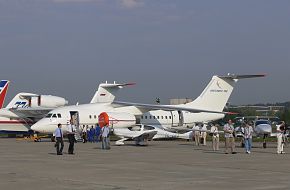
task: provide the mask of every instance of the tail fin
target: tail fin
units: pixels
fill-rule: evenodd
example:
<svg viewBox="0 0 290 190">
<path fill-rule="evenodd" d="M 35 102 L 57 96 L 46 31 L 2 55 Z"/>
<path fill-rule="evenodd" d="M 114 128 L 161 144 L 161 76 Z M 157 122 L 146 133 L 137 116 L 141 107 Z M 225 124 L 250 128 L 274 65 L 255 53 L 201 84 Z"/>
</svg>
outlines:
<svg viewBox="0 0 290 190">
<path fill-rule="evenodd" d="M 7 80 L 1 80 L 0 83 L 0 109 L 2 108 L 4 103 L 5 99 L 9 84 L 9 81 Z"/>
<path fill-rule="evenodd" d="M 20 93 L 16 95 L 10 102 L 6 107 L 7 108 L 24 108 L 29 106 L 29 102 L 27 98 L 25 97 L 30 96 L 37 96 L 36 94 L 28 93 Z"/>
<path fill-rule="evenodd" d="M 105 82 L 107 83 L 101 83 L 98 88 L 98 89 L 95 94 L 90 103 L 109 103 L 113 102 L 119 89 L 123 88 L 124 86 L 128 86 L 133 85 L 136 83 L 132 83 L 118 84 L 114 82 L 115 83 L 109 83 Z"/>
<path fill-rule="evenodd" d="M 195 108 L 222 112 L 233 90 L 235 84 L 239 79 L 252 78 L 258 77 L 262 77 L 266 76 L 264 74 L 260 75 L 230 75 L 230 74 L 226 76 L 213 76 L 212 79 L 207 86 L 200 95 L 200 96 L 193 101 L 185 105 L 188 107 L 193 108 Z"/>
</svg>

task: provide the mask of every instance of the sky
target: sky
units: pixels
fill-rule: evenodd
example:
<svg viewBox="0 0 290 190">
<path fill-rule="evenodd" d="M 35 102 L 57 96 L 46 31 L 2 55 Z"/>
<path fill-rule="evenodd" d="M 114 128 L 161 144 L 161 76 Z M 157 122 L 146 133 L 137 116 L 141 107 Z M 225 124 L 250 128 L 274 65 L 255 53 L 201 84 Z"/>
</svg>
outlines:
<svg viewBox="0 0 290 190">
<path fill-rule="evenodd" d="M 224 75 L 228 73 L 241 74 L 251 74 L 264 73 L 268 75 L 264 78 L 242 80 L 238 82 L 229 102 L 236 105 L 247 104 L 284 102 L 290 100 L 290 1 L 286 0 L 275 1 L 271 0 L 154 0 L 0 0 L 0 79 L 6 79 L 11 81 L 7 97 L 6 104 L 16 93 L 25 92 L 62 96 L 69 100 L 70 104 L 90 102 L 100 82 L 136 82 L 135 86 L 123 89 L 118 95 L 118 100 L 145 103 L 154 103 L 156 97 L 160 97 L 162 103 L 167 104 L 170 98 L 196 98 L 203 90 L 213 75 Z"/>
</svg>

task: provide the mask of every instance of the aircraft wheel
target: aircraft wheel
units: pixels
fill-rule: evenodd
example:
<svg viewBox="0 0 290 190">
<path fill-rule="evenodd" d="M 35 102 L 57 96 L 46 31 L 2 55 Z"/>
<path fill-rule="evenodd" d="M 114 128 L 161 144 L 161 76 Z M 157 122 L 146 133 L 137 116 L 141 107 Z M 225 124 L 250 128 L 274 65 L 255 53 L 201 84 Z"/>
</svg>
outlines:
<svg viewBox="0 0 290 190">
<path fill-rule="evenodd" d="M 266 148 L 266 142 L 263 142 L 263 148 Z"/>
</svg>

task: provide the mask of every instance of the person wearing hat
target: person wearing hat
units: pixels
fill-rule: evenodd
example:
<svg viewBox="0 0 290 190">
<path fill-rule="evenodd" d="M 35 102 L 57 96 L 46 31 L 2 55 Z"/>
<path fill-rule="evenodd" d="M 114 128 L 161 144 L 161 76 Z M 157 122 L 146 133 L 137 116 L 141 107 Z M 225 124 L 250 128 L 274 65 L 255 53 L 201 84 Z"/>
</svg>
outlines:
<svg viewBox="0 0 290 190">
<path fill-rule="evenodd" d="M 229 153 L 228 150 L 230 147 L 232 155 L 233 154 L 236 154 L 235 149 L 235 143 L 234 132 L 234 128 L 231 120 L 229 120 L 227 124 L 225 124 L 223 129 L 224 129 L 225 145 L 225 154 L 228 154 Z"/>
</svg>

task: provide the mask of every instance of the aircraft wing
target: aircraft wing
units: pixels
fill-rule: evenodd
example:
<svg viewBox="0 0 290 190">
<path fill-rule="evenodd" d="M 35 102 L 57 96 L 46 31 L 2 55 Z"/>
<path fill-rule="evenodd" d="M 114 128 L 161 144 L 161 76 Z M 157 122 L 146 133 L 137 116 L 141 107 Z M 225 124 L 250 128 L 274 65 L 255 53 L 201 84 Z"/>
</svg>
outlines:
<svg viewBox="0 0 290 190">
<path fill-rule="evenodd" d="M 157 132 L 156 130 L 147 130 L 149 131 L 144 131 L 141 133 L 139 133 L 139 134 L 132 137 L 133 139 L 143 136 L 148 136 L 149 139 L 152 139 L 154 136 L 155 134 L 156 136 Z"/>
<path fill-rule="evenodd" d="M 136 103 L 126 102 L 116 101 L 112 103 L 114 104 L 112 105 L 117 106 L 134 106 L 140 109 L 144 112 L 147 112 L 152 110 L 156 110 L 173 111 L 187 111 L 193 113 L 207 112 L 208 113 L 226 114 L 235 114 L 237 113 L 229 112 L 221 112 L 208 110 L 198 109 L 188 108 L 179 106 L 167 105 L 162 105 L 148 104 Z"/>
<path fill-rule="evenodd" d="M 38 107 L 36 108 L 12 108 L 8 110 L 19 116 L 26 118 L 32 117 L 37 118 L 41 118 L 45 116 L 49 111 L 53 110 L 53 108 Z"/>
</svg>

